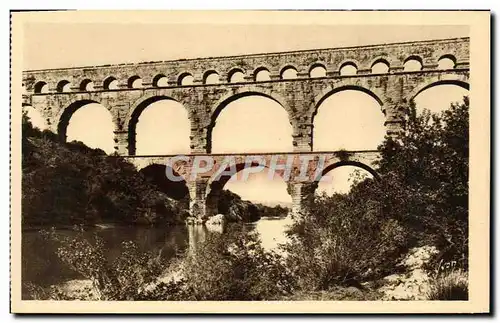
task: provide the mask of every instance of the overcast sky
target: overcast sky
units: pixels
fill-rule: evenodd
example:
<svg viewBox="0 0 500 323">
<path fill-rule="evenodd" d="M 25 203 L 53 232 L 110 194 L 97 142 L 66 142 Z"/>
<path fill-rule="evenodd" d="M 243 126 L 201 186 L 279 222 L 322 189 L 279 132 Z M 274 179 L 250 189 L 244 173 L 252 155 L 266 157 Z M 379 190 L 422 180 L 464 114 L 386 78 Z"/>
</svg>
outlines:
<svg viewBox="0 0 500 323">
<path fill-rule="evenodd" d="M 102 24 L 90 23 L 86 24 L 52 23 L 29 23 L 25 24 L 24 45 L 24 69 L 38 69 L 134 62 L 217 56 L 322 48 L 363 45 L 416 40 L 437 39 L 468 36 L 468 26 L 378 26 L 284 25 L 196 25 L 148 24 L 142 24 Z"/>
</svg>

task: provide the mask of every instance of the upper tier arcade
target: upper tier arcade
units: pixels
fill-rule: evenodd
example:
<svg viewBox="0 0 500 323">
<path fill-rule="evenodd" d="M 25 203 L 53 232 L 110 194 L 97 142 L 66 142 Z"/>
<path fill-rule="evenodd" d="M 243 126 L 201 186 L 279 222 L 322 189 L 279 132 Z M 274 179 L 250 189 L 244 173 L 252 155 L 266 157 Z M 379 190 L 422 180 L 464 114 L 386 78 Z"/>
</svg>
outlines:
<svg viewBox="0 0 500 323">
<path fill-rule="evenodd" d="M 218 73 L 219 83 L 231 83 L 231 77 L 238 72 L 243 73 L 243 79 L 238 79 L 239 83 L 255 83 L 258 72 L 268 70 L 271 81 L 283 79 L 285 70 L 291 68 L 296 70 L 298 78 L 310 78 L 310 71 L 316 67 L 323 67 L 326 71 L 324 76 L 331 77 L 339 76 L 341 68 L 348 65 L 354 66 L 361 75 L 372 74 L 372 67 L 377 63 L 387 64 L 390 73 L 404 72 L 405 63 L 409 60 L 416 60 L 422 64 L 422 71 L 437 70 L 440 59 L 445 58 L 451 59 L 457 69 L 469 68 L 469 37 L 452 39 L 398 43 L 364 46 L 283 52 L 194 59 L 186 59 L 158 62 L 144 62 L 133 64 L 123 64 L 27 71 L 23 73 L 23 80 L 27 93 L 32 94 L 40 92 L 43 85 L 47 86 L 45 92 L 50 93 L 66 91 L 77 92 L 89 91 L 86 87 L 90 80 L 93 84 L 93 91 L 109 90 L 110 81 L 117 80 L 116 89 L 127 89 L 134 88 L 134 80 L 141 79 L 143 88 L 182 86 L 183 79 L 189 75 L 193 77 L 193 85 L 202 85 L 208 83 L 210 74 Z"/>
</svg>

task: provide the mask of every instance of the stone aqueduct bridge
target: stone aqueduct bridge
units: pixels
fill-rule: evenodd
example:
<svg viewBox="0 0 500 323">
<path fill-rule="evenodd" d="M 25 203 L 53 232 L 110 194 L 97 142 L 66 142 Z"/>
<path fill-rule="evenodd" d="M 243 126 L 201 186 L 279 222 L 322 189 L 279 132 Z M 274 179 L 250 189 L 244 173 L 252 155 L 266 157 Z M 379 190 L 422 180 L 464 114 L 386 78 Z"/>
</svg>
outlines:
<svg viewBox="0 0 500 323">
<path fill-rule="evenodd" d="M 89 103 L 99 103 L 110 111 L 114 124 L 115 152 L 128 158 L 138 166 L 161 161 L 166 162 L 167 156 L 135 156 L 135 129 L 141 112 L 150 104 L 159 100 L 168 99 L 179 101 L 187 110 L 191 125 L 191 155 L 211 155 L 211 135 L 218 115 L 229 103 L 239 98 L 250 95 L 264 96 L 277 102 L 287 111 L 293 130 L 293 154 L 312 155 L 317 159 L 323 153 L 313 153 L 313 121 L 319 106 L 326 98 L 337 92 L 348 89 L 360 90 L 372 96 L 380 105 L 384 115 L 387 134 L 397 136 L 404 127 L 403 110 L 410 100 L 423 90 L 439 84 L 453 84 L 468 88 L 469 78 L 469 38 L 399 43 L 366 46 L 298 51 L 170 61 L 26 71 L 23 74 L 23 105 L 31 106 L 43 116 L 51 130 L 58 133 L 62 140 L 66 140 L 66 130 L 72 114 L 81 107 Z M 211 215 L 211 197 L 224 185 L 224 179 L 213 184 L 208 176 L 200 176 L 194 180 L 186 179 L 190 194 L 192 214 Z M 327 170 L 340 165 L 353 164 L 373 172 L 374 152 L 354 152 L 349 154 L 327 153 Z M 298 212 L 303 201 L 310 192 L 304 189 L 305 182 L 296 181 L 292 176 L 288 186 L 294 205 L 294 211 Z M 405 64 L 409 61 L 417 61 L 421 68 L 415 71 L 406 71 Z M 440 68 L 438 62 L 444 58 L 451 60 L 454 65 L 446 69 Z M 343 75 L 342 68 L 349 65 L 356 68 L 355 75 Z M 378 63 L 386 64 L 386 70 L 382 72 L 372 72 L 372 67 Z M 323 68 L 324 76 L 314 77 L 310 71 L 317 67 Z M 296 77 L 288 80 L 287 71 L 296 70 Z M 192 83 L 187 84 L 185 77 L 191 77 Z M 218 74 L 218 82 L 211 82 Z M 268 160 L 272 154 L 263 154 Z M 260 78 L 267 73 L 268 79 Z M 234 75 L 240 75 L 236 82 Z"/>
</svg>

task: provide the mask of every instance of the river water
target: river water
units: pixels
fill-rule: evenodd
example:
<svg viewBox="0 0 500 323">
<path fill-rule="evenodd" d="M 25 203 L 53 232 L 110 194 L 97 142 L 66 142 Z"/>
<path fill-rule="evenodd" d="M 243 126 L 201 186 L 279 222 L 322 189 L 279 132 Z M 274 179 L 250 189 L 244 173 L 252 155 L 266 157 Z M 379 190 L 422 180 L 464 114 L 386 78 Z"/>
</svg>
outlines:
<svg viewBox="0 0 500 323">
<path fill-rule="evenodd" d="M 128 226 L 119 226 L 103 225 L 98 227 L 87 229 L 85 233 L 91 236 L 96 233 L 104 240 L 106 249 L 108 253 L 108 259 L 112 260 L 119 255 L 122 241 L 134 241 L 140 250 L 151 251 L 159 254 L 166 259 L 185 254 L 189 248 L 194 248 L 203 238 L 208 230 L 223 230 L 217 227 L 208 228 L 204 226 L 186 226 L 182 225 L 162 227 Z M 43 239 L 38 228 L 23 231 L 22 238 L 22 281 L 34 283 L 40 286 L 46 286 L 63 283 L 70 280 L 83 278 L 60 261 L 56 254 L 56 246 L 49 241 Z M 291 221 L 289 218 L 264 218 L 256 222 L 245 224 L 245 227 L 258 232 L 264 248 L 268 250 L 276 249 L 279 243 L 284 243 L 286 239 L 284 233 Z M 58 233 L 66 235 L 73 235 L 76 233 L 69 229 L 55 229 Z M 232 230 L 231 225 L 225 230 Z"/>
</svg>

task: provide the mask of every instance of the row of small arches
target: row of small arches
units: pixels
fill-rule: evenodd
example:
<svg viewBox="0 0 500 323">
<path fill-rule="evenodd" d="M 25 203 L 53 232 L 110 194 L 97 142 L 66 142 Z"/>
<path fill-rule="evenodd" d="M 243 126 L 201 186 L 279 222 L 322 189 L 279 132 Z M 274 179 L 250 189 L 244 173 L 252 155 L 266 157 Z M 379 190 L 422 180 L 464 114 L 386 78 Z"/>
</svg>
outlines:
<svg viewBox="0 0 500 323">
<path fill-rule="evenodd" d="M 390 72 L 390 65 L 386 59 L 378 59 L 371 65 L 371 74 L 384 74 Z M 421 57 L 415 56 L 410 56 L 404 63 L 404 71 L 418 71 L 422 70 L 423 65 Z M 358 71 L 358 67 L 353 61 L 347 61 L 340 66 L 339 73 L 340 76 L 345 76 L 356 75 Z M 322 64 L 313 64 L 309 71 L 309 78 L 319 78 L 327 76 L 327 68 Z M 286 65 L 280 72 L 280 76 L 282 80 L 296 79 L 298 76 L 297 68 L 291 65 Z M 444 55 L 438 62 L 438 69 L 455 69 L 456 61 L 452 55 Z M 240 83 L 245 82 L 245 73 L 240 69 L 233 69 L 228 75 L 228 83 Z M 272 79 L 269 70 L 263 67 L 256 70 L 254 74 L 254 80 L 257 82 L 268 81 Z M 203 84 L 216 84 L 220 83 L 220 76 L 216 71 L 210 70 L 203 75 Z M 182 86 L 186 86 L 193 85 L 194 77 L 191 73 L 185 73 L 181 74 L 178 78 L 177 85 Z M 115 77 L 111 76 L 104 80 L 103 85 L 103 90 L 115 90 L 120 88 L 118 81 Z M 167 75 L 159 74 L 153 78 L 153 87 L 167 87 L 169 84 Z M 142 77 L 135 75 L 128 79 L 127 83 L 127 87 L 131 89 L 143 87 Z M 94 91 L 95 89 L 93 81 L 89 79 L 85 79 L 79 84 L 78 91 Z M 62 80 L 56 85 L 56 91 L 61 93 L 68 92 L 72 90 L 70 81 Z M 46 82 L 40 81 L 35 84 L 34 89 L 34 93 L 48 93 L 48 86 Z"/>
</svg>

